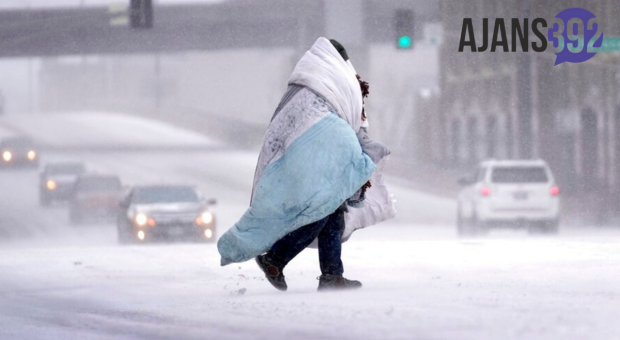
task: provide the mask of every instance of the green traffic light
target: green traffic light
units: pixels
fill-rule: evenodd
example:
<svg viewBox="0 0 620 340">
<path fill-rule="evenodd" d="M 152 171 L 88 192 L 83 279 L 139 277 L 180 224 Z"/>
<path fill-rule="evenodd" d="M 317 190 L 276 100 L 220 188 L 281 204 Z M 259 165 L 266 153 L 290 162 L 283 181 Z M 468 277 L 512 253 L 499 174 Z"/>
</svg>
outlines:
<svg viewBox="0 0 620 340">
<path fill-rule="evenodd" d="M 401 36 L 398 41 L 398 44 L 400 48 L 410 48 L 412 45 L 412 41 L 411 37 L 404 35 L 405 36 Z"/>
</svg>

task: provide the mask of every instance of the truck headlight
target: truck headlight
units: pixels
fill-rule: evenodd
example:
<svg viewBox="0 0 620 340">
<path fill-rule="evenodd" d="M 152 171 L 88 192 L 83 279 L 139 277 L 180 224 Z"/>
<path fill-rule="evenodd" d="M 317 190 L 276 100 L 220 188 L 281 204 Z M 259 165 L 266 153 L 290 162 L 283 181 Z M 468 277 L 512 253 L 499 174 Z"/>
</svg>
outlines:
<svg viewBox="0 0 620 340">
<path fill-rule="evenodd" d="M 206 211 L 208 212 L 203 212 L 201 215 L 201 219 L 203 224 L 208 224 L 212 222 L 213 220 L 213 216 L 210 212 Z"/>
<path fill-rule="evenodd" d="M 48 180 L 46 185 L 48 189 L 48 190 L 52 191 L 56 189 L 57 187 L 57 186 L 56 182 L 52 180 Z"/>
<path fill-rule="evenodd" d="M 4 151 L 2 155 L 3 160 L 7 162 L 10 162 L 12 158 L 12 153 L 9 151 Z"/>
<path fill-rule="evenodd" d="M 143 213 L 138 213 L 135 217 L 135 223 L 139 226 L 144 226 L 146 225 L 148 221 L 148 217 Z"/>
<path fill-rule="evenodd" d="M 34 150 L 30 150 L 27 155 L 28 159 L 30 160 L 34 160 L 36 156 L 36 152 Z"/>
</svg>

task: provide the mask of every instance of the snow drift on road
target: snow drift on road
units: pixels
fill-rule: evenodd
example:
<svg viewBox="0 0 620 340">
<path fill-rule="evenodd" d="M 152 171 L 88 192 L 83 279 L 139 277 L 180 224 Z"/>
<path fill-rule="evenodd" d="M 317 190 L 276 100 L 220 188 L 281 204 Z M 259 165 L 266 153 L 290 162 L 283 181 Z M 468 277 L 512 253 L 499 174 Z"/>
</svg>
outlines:
<svg viewBox="0 0 620 340">
<path fill-rule="evenodd" d="M 27 135 L 40 145 L 58 148 L 109 148 L 113 149 L 128 148 L 188 147 L 211 147 L 220 145 L 219 143 L 201 134 L 179 128 L 154 120 L 116 113 L 108 112 L 81 112 L 77 113 L 26 115 L 14 115 L 5 117 L 0 120 L 0 125 L 4 124 L 9 128 Z"/>
</svg>

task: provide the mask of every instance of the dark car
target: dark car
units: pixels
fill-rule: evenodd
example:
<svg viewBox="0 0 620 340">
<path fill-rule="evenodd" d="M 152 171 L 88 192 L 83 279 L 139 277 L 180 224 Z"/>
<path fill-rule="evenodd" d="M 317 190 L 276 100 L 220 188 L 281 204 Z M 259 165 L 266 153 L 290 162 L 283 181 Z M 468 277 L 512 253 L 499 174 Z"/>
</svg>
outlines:
<svg viewBox="0 0 620 340">
<path fill-rule="evenodd" d="M 205 200 L 195 187 L 184 185 L 153 185 L 151 186 L 136 186 L 130 189 L 120 203 L 120 208 L 117 222 L 119 243 L 141 242 L 153 240 L 178 239 L 191 239 L 201 241 L 215 241 L 215 215 L 209 210 L 209 206 L 215 204 L 215 200 Z"/>
<path fill-rule="evenodd" d="M 12 137 L 3 139 L 0 142 L 0 153 L 1 157 L 0 162 L 0 166 L 26 166 L 37 167 L 39 160 L 38 154 L 33 143 L 30 139 L 23 137 Z"/>
<path fill-rule="evenodd" d="M 120 178 L 115 175 L 87 174 L 78 177 L 75 183 L 70 203 L 70 221 L 73 223 L 81 223 L 88 220 L 113 219 L 117 212 L 119 199 L 122 195 L 122 186 Z"/>
<path fill-rule="evenodd" d="M 39 190 L 40 204 L 44 206 L 49 205 L 52 201 L 63 200 L 69 200 L 73 193 L 75 183 L 77 180 L 78 176 L 84 174 L 86 169 L 83 163 L 77 162 L 61 162 L 57 163 L 47 163 L 40 175 L 39 186 Z"/>
</svg>

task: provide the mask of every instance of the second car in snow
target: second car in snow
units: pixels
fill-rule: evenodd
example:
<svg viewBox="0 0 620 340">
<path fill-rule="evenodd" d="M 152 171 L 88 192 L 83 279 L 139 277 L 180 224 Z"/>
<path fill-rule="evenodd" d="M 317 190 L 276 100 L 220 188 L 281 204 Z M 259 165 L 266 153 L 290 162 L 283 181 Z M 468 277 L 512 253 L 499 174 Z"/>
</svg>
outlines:
<svg viewBox="0 0 620 340">
<path fill-rule="evenodd" d="M 489 160 L 481 163 L 475 173 L 461 179 L 460 183 L 464 186 L 458 197 L 457 226 L 459 234 L 464 236 L 485 233 L 489 228 L 504 227 L 517 227 L 528 228 L 531 232 L 557 233 L 559 221 L 559 189 L 549 168 L 543 160 Z"/>
<path fill-rule="evenodd" d="M 25 137 L 12 137 L 0 140 L 0 152 L 1 158 L 0 163 L 0 167 L 18 166 L 31 167 L 37 167 L 39 162 L 39 158 L 32 141 Z"/>
<path fill-rule="evenodd" d="M 209 206 L 215 204 L 215 200 L 205 200 L 199 191 L 192 186 L 180 185 L 153 185 L 149 186 L 136 186 L 130 189 L 120 203 L 120 210 L 117 221 L 119 243 L 144 242 L 153 240 L 176 239 L 191 239 L 201 241 L 211 241 L 215 239 L 215 217 Z"/>
<path fill-rule="evenodd" d="M 81 224 L 87 221 L 93 221 L 113 219 L 118 209 L 118 202 L 123 190 L 120 178 L 116 175 L 94 174 L 85 174 L 78 177 L 74 186 L 70 203 L 70 221 L 74 224 Z"/>
<path fill-rule="evenodd" d="M 86 169 L 83 163 L 77 162 L 62 162 L 58 163 L 48 163 L 40 174 L 39 189 L 40 205 L 47 206 L 52 202 L 58 200 L 69 200 L 73 194 L 74 186 L 78 177 L 86 172 Z"/>
</svg>

